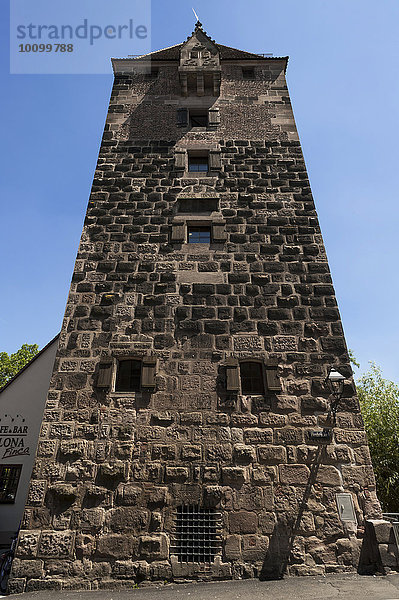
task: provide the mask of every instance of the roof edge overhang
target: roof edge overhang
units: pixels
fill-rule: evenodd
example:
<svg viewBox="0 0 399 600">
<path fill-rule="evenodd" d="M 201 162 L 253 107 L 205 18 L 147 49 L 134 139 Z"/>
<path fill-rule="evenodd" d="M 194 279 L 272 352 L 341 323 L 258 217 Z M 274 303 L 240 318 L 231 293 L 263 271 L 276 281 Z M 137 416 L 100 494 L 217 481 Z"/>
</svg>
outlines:
<svg viewBox="0 0 399 600">
<path fill-rule="evenodd" d="M 111 58 L 114 75 L 123 72 L 130 72 L 134 70 L 134 65 L 149 65 L 155 62 L 159 65 L 169 66 L 178 65 L 179 61 L 175 59 L 157 59 L 150 54 L 137 57 L 119 58 Z M 240 63 L 257 65 L 258 64 L 266 64 L 269 62 L 282 61 L 284 64 L 284 72 L 286 72 L 289 56 L 277 57 L 264 57 L 255 55 L 252 57 L 242 57 L 235 59 L 221 59 L 221 63 L 228 64 L 235 64 L 240 65 Z"/>
</svg>

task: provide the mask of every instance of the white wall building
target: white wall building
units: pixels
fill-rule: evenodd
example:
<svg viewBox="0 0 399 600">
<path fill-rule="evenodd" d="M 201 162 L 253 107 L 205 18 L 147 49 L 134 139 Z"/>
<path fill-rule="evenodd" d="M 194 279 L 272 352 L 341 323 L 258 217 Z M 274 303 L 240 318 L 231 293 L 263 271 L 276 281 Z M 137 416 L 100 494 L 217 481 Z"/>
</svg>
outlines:
<svg viewBox="0 0 399 600">
<path fill-rule="evenodd" d="M 27 496 L 46 399 L 58 344 L 58 335 L 50 342 L 11 380 L 0 390 L 0 548 L 9 547 L 13 535 L 17 532 L 22 518 Z"/>
</svg>

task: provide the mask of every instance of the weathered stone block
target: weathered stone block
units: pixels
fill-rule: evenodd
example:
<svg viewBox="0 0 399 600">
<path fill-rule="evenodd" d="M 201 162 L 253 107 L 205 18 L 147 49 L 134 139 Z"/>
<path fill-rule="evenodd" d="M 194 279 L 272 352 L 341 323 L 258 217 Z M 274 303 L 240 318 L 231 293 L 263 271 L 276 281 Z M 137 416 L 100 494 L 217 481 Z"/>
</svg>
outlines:
<svg viewBox="0 0 399 600">
<path fill-rule="evenodd" d="M 165 466 L 165 475 L 166 481 L 171 481 L 182 482 L 186 481 L 189 477 L 189 471 L 187 467 L 173 466 Z"/>
<path fill-rule="evenodd" d="M 339 471 L 336 467 L 332 466 L 320 465 L 317 471 L 316 480 L 317 483 L 321 483 L 322 485 L 333 486 L 342 486 L 342 480 L 341 475 Z"/>
<path fill-rule="evenodd" d="M 224 555 L 227 560 L 237 560 L 241 558 L 241 537 L 238 535 L 228 535 L 225 542 L 224 549 Z"/>
<path fill-rule="evenodd" d="M 232 448 L 231 444 L 211 444 L 206 446 L 205 447 L 205 457 L 208 462 L 218 462 L 218 463 L 232 460 Z"/>
<path fill-rule="evenodd" d="M 99 465 L 98 474 L 99 478 L 103 481 L 111 480 L 112 481 L 124 480 L 126 477 L 127 465 L 121 461 L 115 461 L 111 463 L 106 463 Z"/>
<path fill-rule="evenodd" d="M 275 513 L 267 512 L 267 513 L 263 512 L 258 515 L 259 521 L 259 526 L 262 533 L 267 535 L 272 534 L 275 528 L 276 524 L 276 518 Z"/>
<path fill-rule="evenodd" d="M 243 560 L 252 561 L 258 561 L 262 564 L 264 560 L 269 546 L 269 539 L 267 536 L 251 535 L 242 535 L 242 554 Z"/>
<path fill-rule="evenodd" d="M 45 497 L 47 485 L 47 481 L 33 480 L 30 483 L 27 502 L 27 506 L 40 506 L 43 502 Z"/>
<path fill-rule="evenodd" d="M 202 454 L 202 450 L 201 446 L 188 445 L 184 445 L 181 450 L 181 457 L 183 460 L 196 461 L 200 461 L 201 459 Z"/>
<path fill-rule="evenodd" d="M 257 448 L 258 458 L 259 462 L 263 463 L 272 464 L 278 464 L 285 463 L 287 460 L 286 450 L 284 446 L 274 446 L 270 445 L 268 446 L 260 446 Z"/>
<path fill-rule="evenodd" d="M 80 457 L 82 458 L 87 456 L 88 445 L 88 441 L 84 440 L 61 440 L 60 445 L 60 452 L 62 456 L 66 457 Z"/>
<path fill-rule="evenodd" d="M 89 528 L 92 529 L 99 529 L 103 526 L 105 516 L 105 512 L 103 508 L 93 508 L 89 509 L 83 509 L 82 512 L 81 526 L 85 529 Z"/>
<path fill-rule="evenodd" d="M 222 480 L 225 485 L 240 486 L 247 481 L 248 476 L 246 467 L 222 467 Z"/>
<path fill-rule="evenodd" d="M 73 532 L 65 532 L 61 531 L 57 532 L 53 531 L 44 531 L 41 535 L 38 551 L 38 557 L 61 558 L 65 558 L 71 555 L 73 543 L 75 535 Z"/>
<path fill-rule="evenodd" d="M 303 443 L 304 439 L 304 431 L 300 428 L 295 428 L 288 427 L 284 428 L 275 430 L 275 436 L 274 434 L 276 444 L 299 444 Z"/>
<path fill-rule="evenodd" d="M 102 535 L 97 541 L 97 556 L 110 559 L 130 559 L 136 555 L 138 543 L 137 542 L 137 537 L 126 534 L 114 534 Z"/>
<path fill-rule="evenodd" d="M 256 513 L 241 510 L 236 512 L 229 512 L 229 529 L 230 533 L 240 533 L 238 534 L 256 533 L 258 525 L 258 519 Z"/>
<path fill-rule="evenodd" d="M 235 444 L 234 447 L 233 452 L 235 460 L 240 463 L 248 463 L 253 462 L 256 458 L 256 454 L 255 450 L 252 446 L 248 446 L 244 444 Z"/>
<path fill-rule="evenodd" d="M 304 465 L 298 465 L 293 464 L 291 465 L 279 465 L 279 476 L 281 483 L 292 485 L 306 485 L 309 483 L 310 475 L 310 471 L 308 467 Z"/>
<path fill-rule="evenodd" d="M 162 560 L 168 558 L 169 550 L 169 540 L 166 534 L 162 533 L 154 535 L 146 535 L 140 537 L 139 546 L 139 551 L 141 556 L 145 557 L 148 561 L 157 560 Z"/>
<path fill-rule="evenodd" d="M 128 531 L 137 535 L 142 532 L 148 530 L 149 520 L 149 512 L 146 510 L 133 507 L 120 507 L 112 510 L 107 516 L 109 526 L 111 530 L 115 532 Z"/>
<path fill-rule="evenodd" d="M 244 436 L 245 442 L 251 445 L 256 444 L 269 444 L 273 442 L 273 429 L 266 429 L 254 428 L 252 429 L 246 429 L 244 432 Z"/>
<path fill-rule="evenodd" d="M 34 578 L 38 578 L 42 577 L 43 573 L 43 560 L 22 560 L 18 558 L 14 558 L 12 565 L 12 577 L 21 578 L 25 577 L 29 579 Z"/>
<path fill-rule="evenodd" d="M 116 494 L 116 503 L 125 506 L 132 506 L 137 505 L 143 492 L 142 488 L 136 485 L 132 484 L 119 484 Z"/>
<path fill-rule="evenodd" d="M 273 483 L 277 478 L 276 467 L 273 467 L 261 465 L 262 466 L 254 466 L 252 470 L 252 480 L 255 485 L 265 485 Z"/>
</svg>

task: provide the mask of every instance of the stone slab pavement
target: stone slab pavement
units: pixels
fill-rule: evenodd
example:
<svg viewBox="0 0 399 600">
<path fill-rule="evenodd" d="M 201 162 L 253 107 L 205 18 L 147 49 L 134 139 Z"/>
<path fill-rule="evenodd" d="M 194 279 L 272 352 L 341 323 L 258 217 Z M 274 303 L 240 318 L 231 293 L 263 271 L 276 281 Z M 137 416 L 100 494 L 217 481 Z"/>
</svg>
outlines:
<svg viewBox="0 0 399 600">
<path fill-rule="evenodd" d="M 399 574 L 392 574 L 385 576 L 361 576 L 354 574 L 348 575 L 334 575 L 297 578 L 286 578 L 282 580 L 261 582 L 257 580 L 248 580 L 200 583 L 156 585 L 115 591 L 104 590 L 86 591 L 38 591 L 8 596 L 9 600 L 193 600 L 375 600 L 399 600 Z"/>
</svg>

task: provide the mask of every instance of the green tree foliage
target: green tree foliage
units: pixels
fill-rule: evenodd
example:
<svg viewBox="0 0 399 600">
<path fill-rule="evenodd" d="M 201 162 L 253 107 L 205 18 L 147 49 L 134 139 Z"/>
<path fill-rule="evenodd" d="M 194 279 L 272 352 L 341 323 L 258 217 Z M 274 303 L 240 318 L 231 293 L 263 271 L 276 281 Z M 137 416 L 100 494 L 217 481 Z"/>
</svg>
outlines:
<svg viewBox="0 0 399 600">
<path fill-rule="evenodd" d="M 385 512 L 399 512 L 399 386 L 392 382 L 383 378 L 380 369 L 375 363 L 371 363 L 370 370 L 363 375 L 356 383 L 362 414 L 368 438 L 376 479 L 378 496 Z"/>
<path fill-rule="evenodd" d="M 38 353 L 39 349 L 37 344 L 23 344 L 18 351 L 10 355 L 5 352 L 0 352 L 0 388 L 2 387 L 20 371 L 34 356 Z"/>
</svg>

